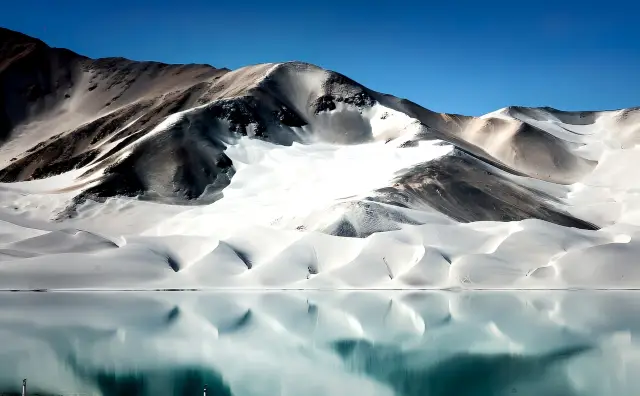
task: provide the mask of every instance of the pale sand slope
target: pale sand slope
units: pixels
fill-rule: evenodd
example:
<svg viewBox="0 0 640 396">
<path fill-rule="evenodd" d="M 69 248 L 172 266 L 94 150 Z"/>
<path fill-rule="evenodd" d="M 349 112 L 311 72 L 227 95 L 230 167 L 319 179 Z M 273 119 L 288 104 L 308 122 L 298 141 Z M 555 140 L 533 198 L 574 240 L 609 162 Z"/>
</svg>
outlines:
<svg viewBox="0 0 640 396">
<path fill-rule="evenodd" d="M 3 293 L 0 297 L 0 393 L 18 392 L 22 378 L 28 378 L 31 393 L 50 394 L 72 393 L 116 394 L 117 385 L 135 387 L 137 394 L 200 394 L 205 382 L 213 395 L 364 395 L 445 396 L 469 394 L 511 395 L 516 388 L 518 395 L 598 396 L 603 395 L 633 396 L 638 394 L 640 362 L 640 311 L 635 293 L 614 291 L 598 292 L 543 291 L 495 292 L 305 292 L 250 292 L 44 293 Z"/>
<path fill-rule="evenodd" d="M 640 109 L 571 113 L 548 109 L 506 108 L 479 118 L 435 113 L 404 100 L 374 92 L 337 73 L 299 62 L 257 65 L 231 71 L 202 66 L 175 66 L 134 62 L 122 59 L 90 60 L 73 54 L 74 81 L 99 81 L 93 90 L 77 82 L 72 91 L 55 82 L 21 110 L 7 105 L 13 96 L 24 94 L 18 87 L 2 98 L 7 129 L 0 150 L 0 162 L 8 164 L 0 173 L 0 265 L 0 289 L 318 288 L 640 288 L 640 268 L 636 263 L 639 201 L 634 180 Z M 19 67 L 0 68 L 0 83 L 7 87 Z M 94 112 L 93 106 L 109 96 L 107 109 Z M 45 57 L 54 50 L 39 42 Z"/>
</svg>

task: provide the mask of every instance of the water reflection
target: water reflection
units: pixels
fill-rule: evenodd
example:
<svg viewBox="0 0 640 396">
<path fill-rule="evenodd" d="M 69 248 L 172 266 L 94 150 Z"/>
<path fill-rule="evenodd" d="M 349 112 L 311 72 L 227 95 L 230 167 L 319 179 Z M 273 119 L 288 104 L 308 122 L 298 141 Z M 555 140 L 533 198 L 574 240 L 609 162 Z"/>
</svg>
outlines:
<svg viewBox="0 0 640 396">
<path fill-rule="evenodd" d="M 421 361 L 419 356 L 392 349 L 376 347 L 368 342 L 339 342 L 339 351 L 349 351 L 344 355 L 355 362 L 355 366 L 379 380 L 390 385 L 398 395 L 414 396 L 423 395 L 443 396 L 450 395 L 484 396 L 520 393 L 528 395 L 559 395 L 566 396 L 577 395 L 568 382 L 566 376 L 559 371 L 557 365 L 587 350 L 579 347 L 561 349 L 556 352 L 539 355 L 525 356 L 501 353 L 493 354 L 459 353 L 431 365 L 414 364 L 412 358 Z"/>
<path fill-rule="evenodd" d="M 531 292 L 239 292 L 217 293 L 191 292 L 139 293 L 0 293 L 0 394 L 19 394 L 23 378 L 28 378 L 29 394 L 58 395 L 201 395 L 206 383 L 209 395 L 418 395 L 439 396 L 540 395 L 555 396 L 640 395 L 640 301 L 635 292 Z"/>
</svg>

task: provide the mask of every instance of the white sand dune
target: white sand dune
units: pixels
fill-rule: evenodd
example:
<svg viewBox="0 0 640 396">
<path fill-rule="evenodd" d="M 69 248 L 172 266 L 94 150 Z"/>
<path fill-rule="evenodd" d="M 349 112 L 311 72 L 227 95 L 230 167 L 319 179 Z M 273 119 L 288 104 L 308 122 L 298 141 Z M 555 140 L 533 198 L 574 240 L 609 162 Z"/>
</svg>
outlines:
<svg viewBox="0 0 640 396">
<path fill-rule="evenodd" d="M 256 65 L 233 71 L 202 65 L 168 65 L 115 58 L 92 60 L 4 29 L 0 31 L 8 45 L 0 49 L 0 136 L 0 289 L 179 289 L 230 288 L 359 289 L 434 288 L 563 289 L 567 288 L 632 289 L 640 287 L 639 255 L 640 201 L 634 176 L 640 132 L 640 109 L 593 112 L 563 112 L 548 108 L 505 108 L 478 118 L 432 112 L 408 101 L 375 92 L 339 74 L 300 62 Z"/>
</svg>

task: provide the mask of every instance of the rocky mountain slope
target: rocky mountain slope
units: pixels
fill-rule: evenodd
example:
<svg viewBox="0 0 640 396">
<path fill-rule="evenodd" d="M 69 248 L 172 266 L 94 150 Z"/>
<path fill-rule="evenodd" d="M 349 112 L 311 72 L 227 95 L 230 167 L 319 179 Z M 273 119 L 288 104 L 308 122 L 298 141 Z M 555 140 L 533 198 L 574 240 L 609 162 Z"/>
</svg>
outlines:
<svg viewBox="0 0 640 396">
<path fill-rule="evenodd" d="M 190 239 L 191 248 L 177 248 L 166 241 L 151 244 L 172 271 L 180 272 L 196 263 L 203 268 L 224 261 L 239 263 L 239 270 L 208 268 L 206 274 L 229 271 L 234 277 L 264 263 L 277 261 L 254 280 L 228 284 L 364 286 L 398 282 L 398 271 L 407 275 L 400 285 L 446 287 L 484 283 L 470 278 L 469 271 L 507 271 L 499 276 L 487 276 L 487 284 L 503 286 L 537 275 L 536 286 L 576 284 L 554 266 L 557 259 L 575 249 L 621 243 L 630 249 L 629 213 L 633 212 L 634 187 L 624 183 L 624 166 L 632 164 L 640 130 L 640 108 L 595 112 L 563 112 L 555 109 L 510 107 L 479 117 L 435 113 L 405 99 L 375 92 L 341 74 L 301 62 L 254 65 L 231 71 L 206 65 L 171 65 L 118 58 L 91 59 L 6 29 L 0 29 L 0 173 L 4 207 L 16 227 L 27 227 L 24 218 L 46 222 L 37 226 L 67 242 L 70 234 L 84 254 L 107 249 L 103 237 L 119 249 L 145 235 Z M 12 237 L 3 251 L 11 264 L 19 258 L 49 256 L 47 237 L 25 251 Z M 266 247 L 247 240 L 263 226 L 285 233 Z M 425 230 L 441 226 L 457 235 L 438 244 L 428 235 L 442 235 L 443 229 Z M 552 235 L 565 235 L 566 241 L 551 249 Z M 622 283 L 640 281 L 640 270 L 624 268 L 636 273 Z M 133 287 L 134 282 L 115 282 L 112 287 Z M 123 220 L 123 207 L 136 224 Z M 278 269 L 287 260 L 296 268 Z M 328 253 L 336 250 L 344 252 L 339 259 Z M 64 231 L 71 227 L 91 234 Z M 452 269 L 463 266 L 462 276 Z"/>
</svg>

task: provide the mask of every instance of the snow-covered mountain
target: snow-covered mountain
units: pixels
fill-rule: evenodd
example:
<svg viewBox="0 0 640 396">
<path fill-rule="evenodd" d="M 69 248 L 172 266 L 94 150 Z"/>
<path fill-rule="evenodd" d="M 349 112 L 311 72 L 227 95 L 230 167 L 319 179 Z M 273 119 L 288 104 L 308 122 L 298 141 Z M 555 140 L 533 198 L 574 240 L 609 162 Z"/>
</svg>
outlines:
<svg viewBox="0 0 640 396">
<path fill-rule="evenodd" d="M 340 74 L 301 62 L 254 65 L 231 71 L 204 65 L 171 65 L 114 58 L 90 59 L 10 30 L 0 29 L 0 289 L 106 288 L 111 289 L 260 288 L 640 288 L 639 244 L 640 202 L 633 168 L 640 163 L 640 108 L 593 112 L 565 112 L 549 108 L 510 107 L 479 117 L 435 113 L 405 99 L 375 92 Z"/>
</svg>

